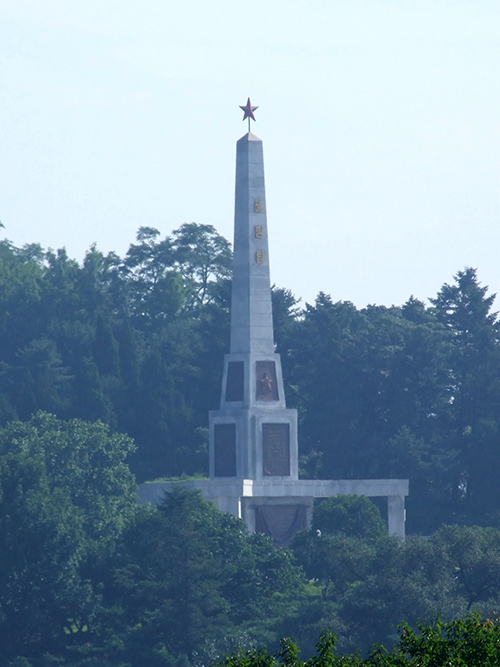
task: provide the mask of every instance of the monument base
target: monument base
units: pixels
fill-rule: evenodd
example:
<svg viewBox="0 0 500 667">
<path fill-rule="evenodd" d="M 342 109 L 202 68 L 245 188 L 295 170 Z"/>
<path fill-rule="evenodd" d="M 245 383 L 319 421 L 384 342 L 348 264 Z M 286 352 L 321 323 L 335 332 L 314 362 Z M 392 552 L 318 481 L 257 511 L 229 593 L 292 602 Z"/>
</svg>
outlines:
<svg viewBox="0 0 500 667">
<path fill-rule="evenodd" d="M 157 503 L 165 493 L 181 487 L 200 490 L 206 499 L 213 502 L 222 511 L 231 513 L 244 520 L 250 533 L 261 532 L 272 535 L 277 545 L 287 544 L 298 530 L 311 526 L 312 511 L 314 498 L 324 498 L 343 495 L 361 495 L 369 497 L 387 497 L 388 505 L 388 533 L 405 539 L 405 498 L 409 490 L 409 479 L 331 480 L 306 480 L 272 479 L 253 480 L 243 479 L 211 479 L 170 482 L 153 482 L 140 485 L 139 492 L 141 502 Z"/>
</svg>

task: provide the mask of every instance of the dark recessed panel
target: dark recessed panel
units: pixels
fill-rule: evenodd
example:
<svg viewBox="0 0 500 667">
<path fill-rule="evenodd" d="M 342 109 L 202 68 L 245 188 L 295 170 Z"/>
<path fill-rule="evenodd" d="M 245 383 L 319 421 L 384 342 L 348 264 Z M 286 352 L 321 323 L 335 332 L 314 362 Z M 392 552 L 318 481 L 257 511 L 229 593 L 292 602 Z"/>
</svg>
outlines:
<svg viewBox="0 0 500 667">
<path fill-rule="evenodd" d="M 279 401 L 275 362 L 273 361 L 256 361 L 256 400 L 261 401 Z"/>
<path fill-rule="evenodd" d="M 214 424 L 214 473 L 216 477 L 236 477 L 236 424 Z"/>
<path fill-rule="evenodd" d="M 242 361 L 228 362 L 225 398 L 226 402 L 244 401 L 244 365 Z"/>
<path fill-rule="evenodd" d="M 257 505 L 255 508 L 255 531 L 272 537 L 276 547 L 285 546 L 289 544 L 298 531 L 308 528 L 307 519 L 307 506 L 299 504 L 297 505 Z"/>
<path fill-rule="evenodd" d="M 263 475 L 268 476 L 290 476 L 290 428 L 288 423 L 262 423 L 262 430 L 263 456 Z"/>
</svg>

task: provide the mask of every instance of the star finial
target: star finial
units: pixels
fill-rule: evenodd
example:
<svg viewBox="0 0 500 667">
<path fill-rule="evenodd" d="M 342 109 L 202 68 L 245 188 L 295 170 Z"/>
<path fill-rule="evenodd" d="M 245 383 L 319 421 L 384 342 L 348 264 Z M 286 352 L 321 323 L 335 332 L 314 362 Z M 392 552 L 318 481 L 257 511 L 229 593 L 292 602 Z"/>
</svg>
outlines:
<svg viewBox="0 0 500 667">
<path fill-rule="evenodd" d="M 260 107 L 256 106 L 252 106 L 251 103 L 250 99 L 248 96 L 247 102 L 245 106 L 240 106 L 240 110 L 241 108 L 244 112 L 243 121 L 248 118 L 249 133 L 250 131 L 250 119 L 257 121 L 253 112 Z"/>
</svg>

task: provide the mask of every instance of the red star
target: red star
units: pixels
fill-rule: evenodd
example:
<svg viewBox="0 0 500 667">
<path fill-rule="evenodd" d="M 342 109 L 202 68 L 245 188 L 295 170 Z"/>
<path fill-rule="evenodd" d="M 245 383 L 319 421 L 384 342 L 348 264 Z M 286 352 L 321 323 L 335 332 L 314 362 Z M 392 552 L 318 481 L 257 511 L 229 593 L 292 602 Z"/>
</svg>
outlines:
<svg viewBox="0 0 500 667">
<path fill-rule="evenodd" d="M 258 106 L 252 106 L 251 103 L 250 98 L 247 99 L 247 103 L 244 107 L 240 105 L 240 110 L 241 108 L 244 112 L 244 116 L 242 120 L 244 121 L 246 118 L 250 118 L 256 121 L 256 120 L 255 116 L 253 112 L 257 109 L 258 109 Z"/>
</svg>

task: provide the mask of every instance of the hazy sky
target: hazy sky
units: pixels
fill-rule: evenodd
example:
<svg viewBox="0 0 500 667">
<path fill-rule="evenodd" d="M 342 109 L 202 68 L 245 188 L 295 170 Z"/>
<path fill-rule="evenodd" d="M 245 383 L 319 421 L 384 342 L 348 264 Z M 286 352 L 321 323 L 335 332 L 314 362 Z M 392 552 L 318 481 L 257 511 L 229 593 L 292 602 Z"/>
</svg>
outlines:
<svg viewBox="0 0 500 667">
<path fill-rule="evenodd" d="M 70 256 L 81 259 L 90 245 L 124 254 L 140 225 L 155 226 L 165 235 L 185 222 L 210 223 L 232 241 L 235 143 L 247 130 L 239 107 L 249 95 L 258 109 L 252 131 L 264 141 L 272 280 L 311 303 L 319 290 L 356 304 L 403 304 L 411 294 L 422 299 L 430 298 L 464 266 L 476 266 L 481 281 L 500 293 L 500 0 L 481 0 L 175 0 L 0 0 L 0 214 L 5 236 L 18 245 L 38 241 L 45 247 L 66 247 Z"/>
</svg>

